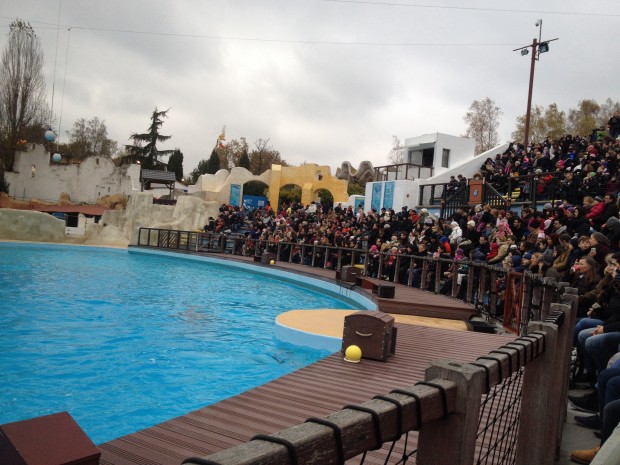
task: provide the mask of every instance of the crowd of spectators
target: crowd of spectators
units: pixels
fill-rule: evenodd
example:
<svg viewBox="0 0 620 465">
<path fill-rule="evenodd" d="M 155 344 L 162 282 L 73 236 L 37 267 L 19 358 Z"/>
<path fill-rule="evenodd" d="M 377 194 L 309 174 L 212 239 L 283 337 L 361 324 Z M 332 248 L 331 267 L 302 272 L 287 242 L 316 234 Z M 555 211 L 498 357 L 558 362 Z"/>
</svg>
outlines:
<svg viewBox="0 0 620 465">
<path fill-rule="evenodd" d="M 502 154 L 498 154 L 494 158 L 487 158 L 480 168 L 482 177 L 503 195 L 517 194 L 516 199 L 520 201 L 528 201 L 534 197 L 540 200 L 554 196 L 568 200 L 572 204 L 581 204 L 584 196 L 594 197 L 617 192 L 617 172 L 619 164 L 620 144 L 617 139 L 609 136 L 615 129 L 615 121 L 620 119 L 616 114 L 610 119 L 610 132 L 604 134 L 595 130 L 589 138 L 568 136 L 555 140 L 548 139 L 525 150 L 523 144 L 514 143 Z"/>
<path fill-rule="evenodd" d="M 535 204 L 525 203 L 519 208 L 499 208 L 488 204 L 459 208 L 450 218 L 439 218 L 427 210 L 403 207 L 399 212 L 384 208 L 379 211 L 337 205 L 333 208 L 324 208 L 319 204 L 303 205 L 293 202 L 274 210 L 269 205 L 248 213 L 241 207 L 222 206 L 218 219 L 211 219 L 204 229 L 211 232 L 235 233 L 244 230 L 246 252 L 253 253 L 260 241 L 268 241 L 267 249 L 275 252 L 279 245 L 280 260 L 335 268 L 339 259 L 341 265 L 363 264 L 367 276 L 427 288 L 440 281 L 442 292 L 450 293 L 455 267 L 459 292 L 463 292 L 462 280 L 468 274 L 471 263 L 484 263 L 510 271 L 527 271 L 560 281 L 566 281 L 579 292 L 578 322 L 575 331 L 575 343 L 581 359 L 581 380 L 587 382 L 598 381 L 598 388 L 589 396 L 572 399 L 576 405 L 597 412 L 591 417 L 575 417 L 580 424 L 602 430 L 603 441 L 611 434 L 610 425 L 620 419 L 620 361 L 607 369 L 608 362 L 620 349 L 620 229 L 617 175 L 619 167 L 620 143 L 608 137 L 600 141 L 596 134 L 591 139 L 567 136 L 556 141 L 546 140 L 525 150 L 521 144 L 512 144 L 507 151 L 485 161 L 479 174 L 501 192 L 512 178 L 536 177 L 536 183 L 523 183 L 521 200 L 529 200 L 527 186 L 536 186 L 538 199 L 545 197 L 549 185 L 559 183 L 558 200 Z M 430 257 L 452 259 L 437 277 L 435 272 L 427 273 L 423 284 L 422 262 Z M 454 192 L 467 183 L 461 176 L 447 184 L 448 192 Z M 577 451 L 587 458 L 597 452 L 593 451 Z M 336 247 L 346 249 L 339 258 Z"/>
</svg>

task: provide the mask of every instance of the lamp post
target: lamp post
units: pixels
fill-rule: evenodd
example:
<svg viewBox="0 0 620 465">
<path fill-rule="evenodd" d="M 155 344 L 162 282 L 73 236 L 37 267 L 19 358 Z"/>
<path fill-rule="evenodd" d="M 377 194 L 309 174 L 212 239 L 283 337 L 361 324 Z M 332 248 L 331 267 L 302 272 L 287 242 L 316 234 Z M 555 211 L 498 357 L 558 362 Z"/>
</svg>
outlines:
<svg viewBox="0 0 620 465">
<path fill-rule="evenodd" d="M 539 60 L 540 54 L 549 51 L 549 42 L 557 40 L 559 39 L 557 38 L 544 41 L 541 40 L 543 19 L 538 19 L 535 24 L 539 29 L 539 39 L 534 38 L 532 44 L 515 49 L 512 51 L 520 51 L 522 56 L 528 55 L 530 47 L 532 50 L 529 83 L 526 115 L 525 119 L 524 146 L 526 150 L 529 144 L 529 135 L 531 112 L 531 104 L 533 89 L 535 63 Z"/>
</svg>

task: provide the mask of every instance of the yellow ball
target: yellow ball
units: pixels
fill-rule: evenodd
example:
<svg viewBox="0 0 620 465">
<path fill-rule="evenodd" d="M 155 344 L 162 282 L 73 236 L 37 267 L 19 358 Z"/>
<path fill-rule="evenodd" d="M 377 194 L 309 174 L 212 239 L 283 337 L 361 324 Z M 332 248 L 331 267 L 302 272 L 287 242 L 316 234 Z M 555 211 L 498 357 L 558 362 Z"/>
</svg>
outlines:
<svg viewBox="0 0 620 465">
<path fill-rule="evenodd" d="M 359 362 L 362 356 L 362 352 L 360 348 L 356 345 L 351 345 L 346 348 L 345 353 L 345 360 L 349 362 L 355 363 Z"/>
<path fill-rule="evenodd" d="M 275 263 L 275 260 L 271 260 L 270 263 L 272 265 L 276 264 Z"/>
</svg>

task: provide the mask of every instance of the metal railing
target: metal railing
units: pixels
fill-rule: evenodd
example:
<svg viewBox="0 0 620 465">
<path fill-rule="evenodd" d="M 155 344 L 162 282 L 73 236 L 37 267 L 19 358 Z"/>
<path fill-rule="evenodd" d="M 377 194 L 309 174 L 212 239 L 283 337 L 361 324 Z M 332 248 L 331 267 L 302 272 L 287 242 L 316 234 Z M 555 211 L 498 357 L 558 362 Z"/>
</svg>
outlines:
<svg viewBox="0 0 620 465">
<path fill-rule="evenodd" d="M 553 280 L 528 271 L 509 275 L 507 270 L 491 264 L 426 256 L 383 253 L 371 254 L 364 241 L 359 243 L 359 248 L 348 248 L 326 245 L 253 239 L 238 235 L 192 231 L 179 231 L 140 227 L 137 245 L 196 253 L 219 253 L 252 257 L 259 263 L 265 253 L 271 253 L 274 261 L 327 269 L 340 270 L 344 267 L 357 265 L 365 276 L 420 289 L 454 298 L 470 304 L 489 322 L 500 323 L 508 330 L 518 334 L 525 334 L 529 321 L 545 317 L 541 310 L 558 300 L 563 286 Z M 517 301 L 512 294 L 517 290 L 524 297 Z"/>
<path fill-rule="evenodd" d="M 413 180 L 423 178 L 429 178 L 433 176 L 434 168 L 431 166 L 426 166 L 407 163 L 401 163 L 401 164 L 378 166 L 374 168 L 374 181 L 409 180 Z"/>
</svg>

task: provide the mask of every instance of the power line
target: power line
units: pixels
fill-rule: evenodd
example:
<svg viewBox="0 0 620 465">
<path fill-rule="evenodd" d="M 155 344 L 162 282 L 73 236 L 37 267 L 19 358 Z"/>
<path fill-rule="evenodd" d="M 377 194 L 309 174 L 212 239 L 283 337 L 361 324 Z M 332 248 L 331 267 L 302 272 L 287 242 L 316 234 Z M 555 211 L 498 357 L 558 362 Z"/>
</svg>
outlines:
<svg viewBox="0 0 620 465">
<path fill-rule="evenodd" d="M 353 41 L 349 42 L 337 41 L 308 40 L 286 39 L 275 39 L 252 37 L 242 37 L 199 34 L 174 33 L 155 31 L 145 31 L 125 29 L 102 28 L 68 25 L 62 25 L 56 26 L 49 23 L 34 21 L 28 21 L 32 24 L 40 24 L 48 27 L 39 27 L 42 29 L 68 29 L 89 31 L 156 36 L 186 38 L 194 38 L 216 40 L 255 42 L 295 44 L 351 46 L 406 46 L 425 47 L 429 46 L 448 47 L 514 46 L 519 44 L 509 43 L 437 43 L 381 42 L 359 42 Z M 0 16 L 0 18 L 11 19 L 4 16 Z"/>
<path fill-rule="evenodd" d="M 319 0 L 324 2 L 367 5 L 386 6 L 414 8 L 438 9 L 451 10 L 476 11 L 504 12 L 509 13 L 547 14 L 582 16 L 607 17 L 620 17 L 620 14 L 599 13 L 579 12 L 556 11 L 534 10 L 505 9 L 495 8 L 473 7 L 428 5 L 394 2 L 376 2 L 364 0 Z"/>
</svg>

